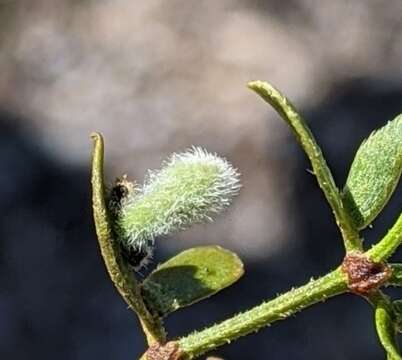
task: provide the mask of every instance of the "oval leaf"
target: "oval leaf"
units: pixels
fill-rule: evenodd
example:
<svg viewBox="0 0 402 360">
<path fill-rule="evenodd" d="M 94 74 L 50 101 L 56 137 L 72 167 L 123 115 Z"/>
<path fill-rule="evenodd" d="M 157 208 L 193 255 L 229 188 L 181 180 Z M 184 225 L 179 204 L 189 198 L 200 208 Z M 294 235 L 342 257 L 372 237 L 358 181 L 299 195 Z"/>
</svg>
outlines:
<svg viewBox="0 0 402 360">
<path fill-rule="evenodd" d="M 371 136 L 363 142 L 357 152 L 351 167 L 343 193 L 344 202 L 354 222 L 356 228 L 363 229 L 373 221 L 381 211 L 388 201 L 395 189 L 400 177 L 402 168 L 402 115 L 400 115 L 377 131 L 371 134 Z"/>
<path fill-rule="evenodd" d="M 396 333 L 396 329 L 394 324 L 391 318 L 386 309 L 378 305 L 375 310 L 375 320 L 377 332 L 381 343 L 385 350 L 388 356 L 388 359 L 395 360 L 402 360 L 402 358 L 399 352 L 395 337 Z"/>
<path fill-rule="evenodd" d="M 253 81 L 248 83 L 248 87 L 254 91 L 275 109 L 285 122 L 289 125 L 297 140 L 308 157 L 311 163 L 314 175 L 316 176 L 318 183 L 331 207 L 336 219 L 336 221 L 341 231 L 345 246 L 347 251 L 358 250 L 361 248 L 361 242 L 358 234 L 348 214 L 343 205 L 343 200 L 322 152 L 311 131 L 306 123 L 292 104 L 281 92 L 267 82 L 259 81 Z"/>
<path fill-rule="evenodd" d="M 161 317 L 182 307 L 187 306 L 210 296 L 234 283 L 243 275 L 244 271 L 243 264 L 236 254 L 230 251 L 217 246 L 205 246 L 185 250 L 158 267 L 155 271 L 154 270 L 142 284 L 143 295 L 149 307 L 156 311 Z"/>
</svg>

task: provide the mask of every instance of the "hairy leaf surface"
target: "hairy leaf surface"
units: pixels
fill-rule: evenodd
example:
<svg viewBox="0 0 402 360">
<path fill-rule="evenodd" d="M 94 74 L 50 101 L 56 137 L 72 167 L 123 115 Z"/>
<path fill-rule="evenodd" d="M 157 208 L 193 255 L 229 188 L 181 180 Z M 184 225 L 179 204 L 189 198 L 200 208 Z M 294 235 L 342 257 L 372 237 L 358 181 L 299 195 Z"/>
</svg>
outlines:
<svg viewBox="0 0 402 360">
<path fill-rule="evenodd" d="M 363 142 L 357 152 L 351 167 L 343 193 L 344 202 L 354 222 L 356 228 L 363 229 L 373 221 L 381 211 L 387 203 L 395 189 L 400 178 L 402 167 L 402 115 L 400 115 L 380 129 L 372 133 L 369 138 Z"/>
</svg>

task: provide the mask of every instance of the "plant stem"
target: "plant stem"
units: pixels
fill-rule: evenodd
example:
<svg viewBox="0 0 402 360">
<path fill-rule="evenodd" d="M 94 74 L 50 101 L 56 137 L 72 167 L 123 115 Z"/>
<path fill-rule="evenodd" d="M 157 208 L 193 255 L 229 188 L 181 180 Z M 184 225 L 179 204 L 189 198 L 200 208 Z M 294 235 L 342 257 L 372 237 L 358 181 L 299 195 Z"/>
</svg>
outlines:
<svg viewBox="0 0 402 360">
<path fill-rule="evenodd" d="M 373 262 L 380 262 L 385 261 L 395 252 L 402 242 L 402 213 L 396 222 L 384 237 L 367 252 L 367 254 Z"/>
<path fill-rule="evenodd" d="M 123 260 L 117 243 L 113 237 L 113 233 L 104 197 L 105 191 L 104 187 L 103 170 L 104 146 L 102 137 L 98 132 L 91 135 L 94 142 L 94 146 L 92 160 L 92 174 L 91 178 L 92 186 L 92 198 L 94 217 L 97 236 L 103 258 L 110 277 L 120 294 L 132 310 L 136 312 L 146 335 L 149 346 L 156 342 L 163 342 L 165 339 L 165 332 L 159 320 L 153 317 L 146 307 L 143 301 L 138 284 L 132 273 Z"/>
<path fill-rule="evenodd" d="M 183 354 L 183 358 L 192 359 L 226 343 L 253 332 L 278 320 L 282 320 L 303 309 L 313 304 L 324 301 L 328 298 L 347 291 L 346 278 L 339 268 L 316 280 L 312 280 L 305 285 L 290 291 L 274 299 L 204 330 L 196 332 L 178 340 L 179 347 Z"/>
<path fill-rule="evenodd" d="M 291 102 L 279 91 L 274 87 L 266 82 L 258 81 L 248 83 L 248 87 L 253 90 L 272 106 L 290 127 L 297 140 L 307 155 L 312 165 L 313 170 L 318 182 L 326 197 L 334 213 L 337 224 L 341 231 L 346 251 L 362 250 L 362 246 L 358 231 L 354 227 L 344 206 L 342 198 L 337 187 L 320 148 L 310 130 Z"/>
<path fill-rule="evenodd" d="M 368 300 L 373 305 L 375 312 L 375 321 L 377 333 L 381 343 L 387 354 L 387 360 L 402 360 L 401 356 L 399 354 L 399 347 L 396 338 L 397 333 L 396 328 L 394 323 L 395 317 L 395 311 L 392 304 L 390 299 L 384 294 L 380 291 L 378 291 L 371 295 Z"/>
</svg>

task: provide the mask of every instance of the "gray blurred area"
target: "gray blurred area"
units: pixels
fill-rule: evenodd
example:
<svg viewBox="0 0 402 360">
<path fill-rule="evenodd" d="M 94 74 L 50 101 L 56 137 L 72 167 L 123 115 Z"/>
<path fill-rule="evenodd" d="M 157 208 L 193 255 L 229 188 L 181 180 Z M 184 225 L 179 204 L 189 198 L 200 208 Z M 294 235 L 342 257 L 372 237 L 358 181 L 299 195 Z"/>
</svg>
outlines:
<svg viewBox="0 0 402 360">
<path fill-rule="evenodd" d="M 227 158 L 242 172 L 243 189 L 231 209 L 212 224 L 201 225 L 158 242 L 155 264 L 188 247 L 204 244 L 219 244 L 237 252 L 245 262 L 246 276 L 237 284 L 210 299 L 172 315 L 167 321 L 170 336 L 176 337 L 215 322 L 333 269 L 343 257 L 341 239 L 328 207 L 309 170 L 306 158 L 279 117 L 245 86 L 250 79 L 268 80 L 289 96 L 305 116 L 321 144 L 338 184 L 343 185 L 357 145 L 373 130 L 402 111 L 402 1 L 318 1 L 300 0 L 280 1 L 88 0 L 38 0 L 24 1 L 0 0 L 0 359 L 67 359 L 137 359 L 146 347 L 135 318 L 127 309 L 108 279 L 97 246 L 91 217 L 89 179 L 90 132 L 102 131 L 106 142 L 106 168 L 109 181 L 124 173 L 142 183 L 147 169 L 155 169 L 171 153 L 198 144 Z M 306 310 L 295 317 L 233 343 L 210 354 L 227 360 L 294 359 L 377 359 L 384 356 L 377 341 L 370 307 L 355 296 L 343 296 Z M 364 234 L 368 245 L 385 232 L 400 211 L 402 191 L 398 190 L 384 213 Z"/>
</svg>

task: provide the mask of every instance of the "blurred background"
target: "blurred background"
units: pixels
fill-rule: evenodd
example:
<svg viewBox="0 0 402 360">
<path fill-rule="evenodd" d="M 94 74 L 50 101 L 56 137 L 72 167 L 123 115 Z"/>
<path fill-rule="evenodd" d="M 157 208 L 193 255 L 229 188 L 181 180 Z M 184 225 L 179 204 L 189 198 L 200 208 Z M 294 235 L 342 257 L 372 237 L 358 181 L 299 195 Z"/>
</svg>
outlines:
<svg viewBox="0 0 402 360">
<path fill-rule="evenodd" d="M 402 3 L 396 0 L 374 1 L 247 0 L 195 1 L 70 0 L 0 1 L 0 359 L 114 359 L 118 360 L 137 359 L 145 347 L 136 319 L 121 300 L 107 276 L 96 242 L 91 216 L 89 179 L 90 131 L 102 131 L 106 142 L 106 169 L 109 182 L 124 173 L 142 183 L 147 169 L 156 169 L 169 154 L 197 144 L 226 157 L 240 170 L 244 187 L 231 209 L 212 224 L 198 226 L 159 242 L 154 266 L 185 248 L 202 244 L 219 244 L 237 252 L 245 262 L 246 274 L 237 284 L 210 299 L 171 315 L 167 321 L 170 336 L 176 337 L 218 321 L 333 269 L 343 257 L 341 240 L 329 208 L 309 171 L 309 164 L 279 116 L 245 86 L 250 79 L 268 80 L 290 97 L 312 127 L 340 186 L 344 185 L 349 165 L 360 142 L 373 130 L 402 111 Z M 384 357 L 375 334 L 371 308 L 356 296 L 343 296 L 307 310 L 290 319 L 226 346 L 212 353 L 228 360 L 261 359 L 376 359 Z M 402 190 L 398 190 L 380 218 L 363 234 L 368 245 L 381 236 L 399 215 Z"/>
</svg>

